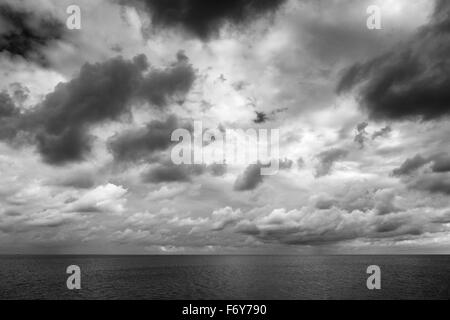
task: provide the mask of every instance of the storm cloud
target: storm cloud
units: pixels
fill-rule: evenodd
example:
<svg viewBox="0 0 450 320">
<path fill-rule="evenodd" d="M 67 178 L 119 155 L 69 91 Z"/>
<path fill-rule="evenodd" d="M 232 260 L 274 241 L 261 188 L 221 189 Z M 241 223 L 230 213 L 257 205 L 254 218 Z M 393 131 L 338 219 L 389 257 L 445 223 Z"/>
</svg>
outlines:
<svg viewBox="0 0 450 320">
<path fill-rule="evenodd" d="M 424 27 L 408 42 L 399 46 L 395 49 L 364 63 L 358 63 L 350 67 L 343 75 L 337 87 L 337 93 L 343 93 L 356 88 L 362 106 L 366 109 L 370 117 L 374 119 L 386 119 L 397 120 L 412 119 L 431 120 L 450 115 L 450 61 L 450 2 L 443 0 L 438 0 L 436 4 L 434 13 L 429 24 Z"/>
<path fill-rule="evenodd" d="M 116 160 L 123 161 L 137 161 L 152 155 L 156 151 L 161 151 L 166 149 L 175 142 L 171 142 L 171 135 L 174 130 L 181 127 L 181 125 L 176 117 L 172 115 L 165 121 L 154 120 L 149 123 L 143 128 L 136 129 L 124 132 L 110 139 L 109 147 L 111 150 Z"/>
<path fill-rule="evenodd" d="M 247 0 L 232 0 L 217 2 L 206 0 L 192 0 L 188 1 L 178 0 L 136 0 L 129 2 L 122 1 L 122 5 L 129 5 L 142 6 L 148 13 L 151 19 L 153 25 L 159 28 L 180 28 L 189 33 L 201 39 L 206 40 L 217 35 L 222 27 L 227 24 L 239 26 L 278 9 L 285 0 L 261 0 L 257 1 Z"/>
<path fill-rule="evenodd" d="M 47 66 L 48 62 L 42 50 L 49 46 L 54 42 L 63 38 L 65 34 L 65 25 L 60 21 L 53 17 L 49 13 L 43 14 L 39 14 L 33 11 L 29 11 L 14 5 L 6 4 L 0 4 L 0 51 L 8 54 L 14 57 L 18 57 L 35 62 L 43 66 Z"/>
<path fill-rule="evenodd" d="M 146 102 L 152 107 L 162 108 L 170 102 L 170 98 L 176 95 L 183 96 L 190 88 L 195 78 L 195 72 L 190 64 L 184 59 L 178 58 L 177 62 L 164 69 L 153 69 L 145 73 L 149 68 L 146 55 L 139 55 L 130 60 L 126 60 L 121 57 L 114 58 L 102 63 L 86 64 L 82 67 L 78 76 L 66 83 L 61 83 L 56 86 L 53 92 L 47 95 L 42 103 L 38 105 L 31 111 L 17 116 L 9 125 L 8 130 L 2 130 L 2 138 L 8 138 L 21 130 L 33 133 L 36 139 L 37 148 L 46 163 L 60 165 L 70 162 L 84 160 L 86 155 L 90 152 L 92 137 L 87 132 L 93 124 L 109 121 L 119 120 L 121 116 L 130 112 L 130 108 L 133 102 Z M 3 109 L 11 111 L 10 103 L 5 100 Z M 155 147 L 159 142 L 154 142 Z"/>
</svg>

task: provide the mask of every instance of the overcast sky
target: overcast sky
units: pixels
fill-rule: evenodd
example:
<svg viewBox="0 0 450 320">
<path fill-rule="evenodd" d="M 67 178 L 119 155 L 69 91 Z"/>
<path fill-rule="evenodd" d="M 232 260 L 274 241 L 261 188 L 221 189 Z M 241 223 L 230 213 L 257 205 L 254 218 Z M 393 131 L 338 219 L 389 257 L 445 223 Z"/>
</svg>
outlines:
<svg viewBox="0 0 450 320">
<path fill-rule="evenodd" d="M 449 1 L 417 0 L 324 1 L 300 0 L 235 0 L 212 4 L 211 0 L 175 1 L 149 0 L 121 1 L 1 0 L 0 13 L 0 253 L 307 253 L 450 253 L 450 5 Z M 260 176 L 259 165 L 174 165 L 170 158 L 170 134 L 177 128 L 192 128 L 193 120 L 202 120 L 206 128 L 272 128 L 280 130 L 280 171 L 274 176 Z M 381 10 L 382 30 L 369 30 L 366 25 L 368 5 L 377 5 Z M 81 8 L 81 30 L 68 30 L 66 8 L 73 3 Z"/>
</svg>

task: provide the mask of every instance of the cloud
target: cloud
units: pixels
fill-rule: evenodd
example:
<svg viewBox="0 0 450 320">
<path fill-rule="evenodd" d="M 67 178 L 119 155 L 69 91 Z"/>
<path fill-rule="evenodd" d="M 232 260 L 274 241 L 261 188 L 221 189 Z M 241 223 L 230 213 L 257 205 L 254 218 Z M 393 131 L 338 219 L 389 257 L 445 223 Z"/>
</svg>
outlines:
<svg viewBox="0 0 450 320">
<path fill-rule="evenodd" d="M 188 62 L 188 59 L 181 50 L 177 55 L 177 61 L 167 68 L 162 70 L 155 69 L 146 76 L 143 80 L 138 94 L 153 104 L 159 107 L 162 107 L 168 104 L 170 98 L 179 94 L 179 96 L 176 102 L 183 105 L 184 99 L 184 94 L 189 91 L 195 79 L 195 72 L 192 67 Z"/>
<path fill-rule="evenodd" d="M 143 174 L 142 177 L 143 182 L 151 183 L 174 182 L 187 182 L 191 181 L 191 176 L 200 175 L 204 173 L 206 169 L 205 165 L 188 164 L 184 164 L 176 165 L 170 162 L 166 162 L 157 165 L 157 166 L 150 169 Z"/>
<path fill-rule="evenodd" d="M 450 156 L 444 152 L 439 154 L 433 155 L 428 157 L 424 157 L 420 155 L 416 155 L 415 157 L 408 159 L 398 168 L 393 170 L 393 175 L 398 176 L 404 175 L 408 175 L 419 169 L 427 164 L 432 163 L 431 167 L 431 171 L 437 173 L 441 173 L 450 172 Z"/>
<path fill-rule="evenodd" d="M 416 155 L 415 157 L 405 160 L 405 162 L 398 168 L 393 170 L 393 175 L 397 176 L 410 174 L 431 161 L 427 158 L 425 158 L 420 155 Z"/>
<path fill-rule="evenodd" d="M 410 187 L 420 190 L 424 190 L 433 193 L 439 193 L 447 195 L 450 195 L 450 175 L 446 174 L 434 174 L 422 176 L 415 180 L 410 184 Z"/>
<path fill-rule="evenodd" d="M 155 201 L 165 199 L 171 199 L 185 192 L 187 188 L 183 186 L 179 186 L 171 187 L 163 185 L 160 189 L 150 192 L 148 196 L 148 199 Z"/>
<path fill-rule="evenodd" d="M 0 131 L 0 138 L 9 138 L 21 131 L 31 132 L 36 138 L 37 148 L 46 163 L 57 165 L 61 165 L 71 162 L 84 160 L 86 155 L 90 152 L 92 138 L 88 132 L 92 125 L 107 121 L 119 120 L 122 115 L 130 112 L 131 103 L 138 101 L 147 101 L 152 106 L 162 107 L 169 103 L 169 97 L 178 93 L 183 94 L 189 90 L 195 76 L 195 72 L 185 59 L 180 59 L 169 67 L 161 70 L 153 69 L 146 73 L 142 73 L 149 68 L 146 56 L 141 54 L 130 60 L 126 60 L 121 57 L 113 58 L 102 63 L 86 64 L 82 67 L 77 77 L 66 83 L 61 83 L 57 85 L 54 91 L 46 96 L 44 101 L 28 112 L 19 115 L 7 124 L 6 128 Z"/>
<path fill-rule="evenodd" d="M 13 100 L 18 104 L 21 105 L 28 99 L 30 92 L 30 90 L 25 86 L 20 83 L 16 82 L 10 84 L 10 87 L 12 91 L 12 96 Z"/>
<path fill-rule="evenodd" d="M 368 123 L 366 122 L 362 122 L 357 125 L 357 132 L 353 140 L 359 144 L 361 149 L 364 148 L 366 138 L 367 134 L 366 130 L 365 130 L 368 125 Z"/>
<path fill-rule="evenodd" d="M 450 155 L 446 154 L 439 154 L 441 155 L 437 155 L 433 160 L 434 162 L 431 168 L 433 172 L 440 173 L 446 172 L 450 172 Z"/>
<path fill-rule="evenodd" d="M 268 166 L 259 162 L 256 164 L 252 164 L 248 165 L 242 174 L 238 176 L 234 184 L 234 190 L 239 191 L 247 191 L 255 189 L 264 181 L 264 177 L 261 173 L 261 168 Z M 281 170 L 288 170 L 292 168 L 293 162 L 292 160 L 286 158 L 284 159 L 278 159 L 278 168 Z"/>
<path fill-rule="evenodd" d="M 168 117 L 165 121 L 154 120 L 147 124 L 146 127 L 127 131 L 119 134 L 111 138 L 109 142 L 109 147 L 113 154 L 115 159 L 119 161 L 136 161 L 151 156 L 154 152 L 164 150 L 174 143 L 171 140 L 171 135 L 174 130 L 182 126 L 174 115 Z"/>
<path fill-rule="evenodd" d="M 240 221 L 244 217 L 240 209 L 234 210 L 230 207 L 226 207 L 214 211 L 211 215 L 212 225 L 212 231 L 220 231 L 225 229 L 225 228 L 233 226 Z"/>
<path fill-rule="evenodd" d="M 382 215 L 390 214 L 391 213 L 401 211 L 397 206 L 395 203 L 397 193 L 396 190 L 390 189 L 382 189 L 376 191 L 374 197 L 375 203 L 375 207 L 377 214 Z"/>
<path fill-rule="evenodd" d="M 23 8 L 20 6 L 9 4 L 0 4 L 0 52 L 9 54 L 13 57 L 20 57 L 29 61 L 32 61 L 42 66 L 48 66 L 48 61 L 43 51 L 47 47 L 51 46 L 54 42 L 62 39 L 65 35 L 65 25 L 48 13 L 42 14 Z"/>
<path fill-rule="evenodd" d="M 286 159 L 279 159 L 279 169 L 282 170 L 286 170 L 291 169 L 293 165 L 293 161 L 289 159 L 285 158 Z"/>
<path fill-rule="evenodd" d="M 7 92 L 3 91 L 4 92 L 0 92 L 0 122 L 2 118 L 5 118 L 17 115 L 19 112 L 19 110 L 10 96 Z"/>
<path fill-rule="evenodd" d="M 207 168 L 211 173 L 214 176 L 218 176 L 216 177 L 223 176 L 227 171 L 227 166 L 226 164 L 222 164 L 215 163 L 208 165 Z"/>
<path fill-rule="evenodd" d="M 261 170 L 262 166 L 259 162 L 258 164 L 252 164 L 248 165 L 244 172 L 240 175 L 239 175 L 234 184 L 234 190 L 239 191 L 246 191 L 255 189 L 257 186 L 263 182 L 263 177 L 261 174 Z"/>
<path fill-rule="evenodd" d="M 54 185 L 78 189 L 89 189 L 94 187 L 96 181 L 95 172 L 91 170 L 78 169 L 58 177 L 52 182 Z"/>
<path fill-rule="evenodd" d="M 319 195 L 315 201 L 315 208 L 322 210 L 329 209 L 337 204 L 337 200 L 332 197 L 330 197 L 326 195 Z"/>
<path fill-rule="evenodd" d="M 392 129 L 390 126 L 386 126 L 386 127 L 379 129 L 381 130 L 375 131 L 372 135 L 372 140 L 374 140 L 378 138 L 379 137 L 383 137 L 387 136 L 391 133 Z"/>
<path fill-rule="evenodd" d="M 285 0 L 261 0 L 257 1 L 245 0 L 230 0 L 219 3 L 206 0 L 192 0 L 188 1 L 168 0 L 136 0 L 129 2 L 121 1 L 125 5 L 134 5 L 147 11 L 151 19 L 153 26 L 160 28 L 180 28 L 184 31 L 204 40 L 217 36 L 221 28 L 226 24 L 238 26 L 242 25 L 265 14 L 272 12 L 278 9 Z"/>
<path fill-rule="evenodd" d="M 258 124 L 266 122 L 268 119 L 267 115 L 263 112 L 261 112 L 255 111 L 256 115 L 256 119 L 253 120 L 254 123 Z"/>
<path fill-rule="evenodd" d="M 344 93 L 356 87 L 362 104 L 368 112 L 369 116 L 374 119 L 383 119 L 398 120 L 418 118 L 424 120 L 429 120 L 441 118 L 450 114 L 450 58 L 450 32 L 449 23 L 450 3 L 447 1 L 437 0 L 435 11 L 429 24 L 423 28 L 408 42 L 391 51 L 366 62 L 354 64 L 344 73 L 337 87 L 337 93 Z"/>
<path fill-rule="evenodd" d="M 75 201 L 69 204 L 65 210 L 67 212 L 103 212 L 120 213 L 125 210 L 124 206 L 126 201 L 124 197 L 128 189 L 109 183 L 98 187 L 87 192 Z"/>
<path fill-rule="evenodd" d="M 446 230 L 445 226 L 437 224 L 446 222 L 445 215 L 440 209 L 438 213 L 430 208 L 413 209 L 404 211 L 400 210 L 386 214 L 380 215 L 377 209 L 366 211 L 354 210 L 349 211 L 334 207 L 318 209 L 306 206 L 298 209 L 288 210 L 281 208 L 276 209 L 256 215 L 249 213 L 234 215 L 229 224 L 228 229 L 239 234 L 244 234 L 266 243 L 278 243 L 292 245 L 331 245 L 349 241 L 367 242 L 373 245 L 379 242 L 387 241 L 394 243 L 420 238 L 424 234 L 438 233 Z M 382 193 L 388 194 L 388 191 Z"/>
<path fill-rule="evenodd" d="M 343 149 L 335 148 L 334 148 L 322 152 L 316 156 L 318 157 L 319 163 L 316 167 L 316 177 L 320 177 L 329 174 L 335 162 L 346 157 L 348 153 L 348 151 Z"/>
</svg>

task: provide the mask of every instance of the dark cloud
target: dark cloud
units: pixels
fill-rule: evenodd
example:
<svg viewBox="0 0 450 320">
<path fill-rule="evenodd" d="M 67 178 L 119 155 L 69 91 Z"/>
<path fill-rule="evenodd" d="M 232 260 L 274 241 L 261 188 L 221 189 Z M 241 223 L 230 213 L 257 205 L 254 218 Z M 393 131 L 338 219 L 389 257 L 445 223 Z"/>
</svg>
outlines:
<svg viewBox="0 0 450 320">
<path fill-rule="evenodd" d="M 376 232 L 383 233 L 392 232 L 397 230 L 402 226 L 402 222 L 400 221 L 386 221 L 377 225 L 375 229 Z"/>
<path fill-rule="evenodd" d="M 412 173 L 418 169 L 426 165 L 427 164 L 432 163 L 431 167 L 431 171 L 438 173 L 450 172 L 450 156 L 444 152 L 439 154 L 433 155 L 428 157 L 424 157 L 420 155 L 416 155 L 415 157 L 408 159 L 398 168 L 393 171 L 393 175 L 399 176 L 402 175 L 407 175 Z"/>
<path fill-rule="evenodd" d="M 168 102 L 170 97 L 175 97 L 178 93 L 177 102 L 181 105 L 184 101 L 184 95 L 191 87 L 195 79 L 195 73 L 192 67 L 188 62 L 188 59 L 181 50 L 177 55 L 177 62 L 173 64 L 168 68 L 161 70 L 154 70 L 145 77 L 142 83 L 139 91 L 139 95 L 155 105 L 161 107 L 165 106 Z"/>
<path fill-rule="evenodd" d="M 436 8 L 429 24 L 420 30 L 409 42 L 394 50 L 364 63 L 358 63 L 352 66 L 344 73 L 337 87 L 337 92 L 342 93 L 357 87 L 361 102 L 368 112 L 370 117 L 374 119 L 388 119 L 397 120 L 418 118 L 424 120 L 436 119 L 450 114 L 450 61 L 450 2 L 441 0 L 436 2 Z"/>
<path fill-rule="evenodd" d="M 0 140 L 5 140 L 11 143 L 17 133 L 17 128 L 16 130 L 17 123 L 17 119 L 20 114 L 19 110 L 10 96 L 7 92 L 3 91 L 4 92 L 0 92 Z"/>
<path fill-rule="evenodd" d="M 0 92 L 0 120 L 1 122 L 1 118 L 10 117 L 18 114 L 20 112 L 19 111 L 16 107 L 15 103 L 7 92 L 3 91 L 4 92 Z"/>
<path fill-rule="evenodd" d="M 42 50 L 49 46 L 54 42 L 63 38 L 65 33 L 65 25 L 60 21 L 56 19 L 49 14 L 41 14 L 14 6 L 6 4 L 0 4 L 0 24 L 2 28 L 0 31 L 0 52 L 4 52 L 14 57 L 20 57 L 37 63 L 43 66 L 48 66 L 48 62 Z"/>
<path fill-rule="evenodd" d="M 109 143 L 109 147 L 113 154 L 115 159 L 119 161 L 137 161 L 152 155 L 156 151 L 166 150 L 173 143 L 171 140 L 171 135 L 174 130 L 181 127 L 181 125 L 176 117 L 172 115 L 167 120 L 163 121 L 156 120 L 152 121 L 145 127 L 124 132 L 111 138 Z"/>
<path fill-rule="evenodd" d="M 447 195 L 450 195 L 450 176 L 447 174 L 435 174 L 423 176 L 412 182 L 410 186 L 415 189 L 427 191 L 433 193 L 439 193 Z"/>
<path fill-rule="evenodd" d="M 446 172 L 450 172 L 450 155 L 446 154 L 442 154 L 437 156 L 433 159 L 433 163 L 434 162 L 431 168 L 433 172 L 440 173 Z"/>
<path fill-rule="evenodd" d="M 416 155 L 415 157 L 405 160 L 405 162 L 398 168 L 393 170 L 393 175 L 398 176 L 411 174 L 411 173 L 420 168 L 431 161 L 427 158 L 425 158 L 420 155 Z"/>
<path fill-rule="evenodd" d="M 142 82 L 142 72 L 148 68 L 145 56 L 141 55 L 136 57 L 131 61 L 126 61 L 120 57 L 109 60 L 103 63 L 91 64 L 85 64 L 81 69 L 79 75 L 68 83 L 60 83 L 52 93 L 48 94 L 40 106 L 32 114 L 26 115 L 25 125 L 36 126 L 38 149 L 46 162 L 54 164 L 63 164 L 67 162 L 83 160 L 85 156 L 90 150 L 90 138 L 87 131 L 92 124 L 110 120 L 117 120 L 123 113 L 128 111 L 130 101 L 134 97 L 136 89 Z"/>
<path fill-rule="evenodd" d="M 333 148 L 325 151 L 317 155 L 318 161 L 319 159 L 319 163 L 316 167 L 316 177 L 319 177 L 327 175 L 331 170 L 335 162 L 347 156 L 348 152 L 347 150 L 337 148 Z"/>
<path fill-rule="evenodd" d="M 168 162 L 159 164 L 155 167 L 152 168 L 143 174 L 142 177 L 143 182 L 151 183 L 174 182 L 187 182 L 191 181 L 191 177 L 200 175 L 204 173 L 206 169 L 205 165 L 186 164 L 176 165 L 170 162 Z"/>
<path fill-rule="evenodd" d="M 261 174 L 261 169 L 263 166 L 259 163 L 257 164 L 252 164 L 248 165 L 244 172 L 237 178 L 234 184 L 234 190 L 239 191 L 243 191 L 252 190 L 256 188 L 260 184 L 263 182 L 263 177 Z"/>
<path fill-rule="evenodd" d="M 389 135 L 392 130 L 393 129 L 389 126 L 387 126 L 379 130 L 374 132 L 372 135 L 372 140 L 374 140 L 378 138 L 379 137 L 384 137 Z"/>
<path fill-rule="evenodd" d="M 121 1 L 125 5 L 133 5 L 144 8 L 148 13 L 154 26 L 161 28 L 173 27 L 174 28 L 180 28 L 189 33 L 204 40 L 217 36 L 222 26 L 228 23 L 236 26 L 242 25 L 265 14 L 272 12 L 278 9 L 285 0 L 231 0 L 223 1 L 197 0 L 135 0 L 129 2 Z"/>
<path fill-rule="evenodd" d="M 257 118 L 252 121 L 257 124 L 266 122 L 268 119 L 267 115 L 263 112 L 261 112 L 255 111 L 256 117 Z"/>
<path fill-rule="evenodd" d="M 125 60 L 120 57 L 111 59 L 103 63 L 91 64 L 86 64 L 82 67 L 78 76 L 67 83 L 61 83 L 56 86 L 54 91 L 46 96 L 43 102 L 37 106 L 31 111 L 17 117 L 9 124 L 8 128 L 0 131 L 2 139 L 8 138 L 21 130 L 31 132 L 35 135 L 38 150 L 46 162 L 52 164 L 64 164 L 68 162 L 83 160 L 91 149 L 92 138 L 88 132 L 91 126 L 101 122 L 118 120 L 125 114 L 130 112 L 131 102 L 136 101 L 147 101 L 152 106 L 162 107 L 169 103 L 169 98 L 177 93 L 184 94 L 189 90 L 195 76 L 195 72 L 187 62 L 179 57 L 177 62 L 163 70 L 153 69 L 148 72 L 144 73 L 149 67 L 145 55 L 139 55 L 130 60 Z"/>
<path fill-rule="evenodd" d="M 238 176 L 234 184 L 234 190 L 239 191 L 246 191 L 256 189 L 263 181 L 265 176 L 261 175 L 261 168 L 268 167 L 268 164 L 263 164 L 259 162 L 257 163 L 248 165 L 242 174 Z M 288 170 L 292 168 L 293 162 L 292 160 L 286 158 L 284 159 L 278 159 L 278 166 L 279 170 Z"/>
</svg>

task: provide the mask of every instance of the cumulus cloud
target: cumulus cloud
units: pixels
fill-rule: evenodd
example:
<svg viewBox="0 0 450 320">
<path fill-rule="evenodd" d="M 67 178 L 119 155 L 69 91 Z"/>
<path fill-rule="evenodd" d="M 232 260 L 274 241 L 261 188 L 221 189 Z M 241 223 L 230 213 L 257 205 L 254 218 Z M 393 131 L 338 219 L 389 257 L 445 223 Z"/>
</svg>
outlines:
<svg viewBox="0 0 450 320">
<path fill-rule="evenodd" d="M 61 83 L 57 85 L 54 91 L 46 96 L 43 102 L 28 112 L 18 115 L 8 123 L 1 133 L 3 138 L 9 138 L 21 130 L 35 134 L 38 151 L 47 163 L 59 165 L 69 162 L 84 160 L 86 155 L 90 152 L 92 137 L 87 133 L 92 125 L 106 121 L 118 120 L 123 114 L 129 113 L 132 102 L 142 100 L 161 108 L 169 102 L 168 98 L 176 93 L 184 94 L 192 85 L 195 73 L 191 66 L 183 58 L 164 70 L 154 69 L 144 73 L 149 68 L 146 56 L 139 55 L 130 60 L 126 60 L 120 57 L 114 58 L 102 63 L 86 64 L 82 67 L 78 76 L 66 83 Z"/>
<path fill-rule="evenodd" d="M 175 142 L 171 142 L 171 135 L 174 130 L 182 126 L 174 115 L 168 117 L 165 121 L 154 120 L 149 123 L 143 128 L 135 129 L 120 133 L 110 139 L 109 146 L 116 160 L 121 161 L 137 161 L 144 158 L 147 158 L 157 151 L 161 151 L 166 149 Z"/>
<path fill-rule="evenodd" d="M 188 33 L 207 41 L 210 37 L 217 36 L 222 26 L 229 24 L 238 26 L 244 24 L 265 14 L 277 10 L 285 0 L 262 0 L 258 1 L 242 0 L 231 0 L 220 3 L 215 3 L 205 0 L 179 1 L 175 0 L 134 0 L 130 2 L 121 1 L 125 5 L 134 5 L 138 7 L 143 7 L 148 13 L 151 19 L 153 26 L 161 28 L 178 28 Z"/>
<path fill-rule="evenodd" d="M 450 5 L 448 1 L 437 0 L 435 11 L 428 25 L 424 27 L 408 42 L 393 50 L 364 63 L 358 63 L 352 66 L 344 73 L 337 87 L 337 92 L 341 93 L 356 88 L 362 104 L 368 112 L 370 117 L 374 119 L 386 119 L 397 120 L 417 118 L 424 120 L 431 120 L 450 115 L 450 94 L 448 89 L 450 85 L 450 34 L 449 21 Z"/>
<path fill-rule="evenodd" d="M 225 228 L 233 226 L 243 218 L 243 215 L 240 209 L 234 210 L 230 207 L 227 207 L 213 211 L 211 216 L 212 224 L 212 230 L 217 231 L 224 230 Z"/>
<path fill-rule="evenodd" d="M 120 186 L 109 183 L 108 184 L 99 186 L 94 189 L 88 191 L 78 199 L 68 205 L 66 209 L 67 212 L 99 212 L 120 213 L 126 210 L 124 206 L 126 201 L 124 197 L 128 190 Z"/>
<path fill-rule="evenodd" d="M 195 79 L 195 72 L 192 67 L 188 62 L 188 58 L 182 52 L 178 52 L 177 57 L 177 61 L 167 68 L 162 70 L 155 69 L 144 77 L 138 94 L 156 106 L 163 107 L 169 103 L 170 98 L 176 96 L 177 100 L 176 102 L 180 104 L 184 103 L 184 94 L 189 91 Z"/>
</svg>

